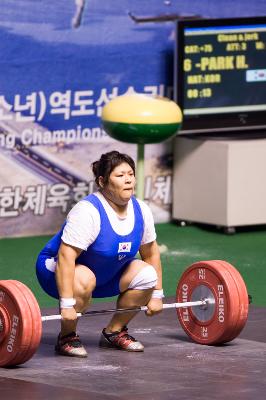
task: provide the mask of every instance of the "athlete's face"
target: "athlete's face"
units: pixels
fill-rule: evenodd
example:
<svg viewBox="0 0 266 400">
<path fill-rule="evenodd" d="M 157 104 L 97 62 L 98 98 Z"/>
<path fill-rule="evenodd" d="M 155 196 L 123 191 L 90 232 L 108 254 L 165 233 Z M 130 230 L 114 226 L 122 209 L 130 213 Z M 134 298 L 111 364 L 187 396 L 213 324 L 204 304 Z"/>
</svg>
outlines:
<svg viewBox="0 0 266 400">
<path fill-rule="evenodd" d="M 108 183 L 104 186 L 102 191 L 105 196 L 114 203 L 118 205 L 125 205 L 129 200 L 133 194 L 136 180 L 135 179 L 134 172 L 128 163 L 124 162 L 114 168 L 109 177 Z"/>
</svg>

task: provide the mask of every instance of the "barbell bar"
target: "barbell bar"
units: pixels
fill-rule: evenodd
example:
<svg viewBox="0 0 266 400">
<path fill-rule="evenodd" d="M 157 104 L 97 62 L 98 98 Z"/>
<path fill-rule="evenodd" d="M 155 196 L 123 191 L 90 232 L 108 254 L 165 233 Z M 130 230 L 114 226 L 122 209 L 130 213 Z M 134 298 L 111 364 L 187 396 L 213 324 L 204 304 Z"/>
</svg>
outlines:
<svg viewBox="0 0 266 400">
<path fill-rule="evenodd" d="M 245 325 L 248 315 L 249 298 L 244 280 L 236 268 L 228 262 L 221 260 L 211 260 L 209 261 L 200 261 L 193 264 L 184 271 L 178 283 L 176 291 L 176 303 L 163 304 L 163 309 L 175 308 L 180 325 L 191 339 L 199 344 L 214 345 L 229 342 L 238 336 Z M 61 319 L 61 315 L 41 316 L 39 305 L 31 290 L 21 282 L 13 280 L 0 281 L 0 367 L 12 366 L 22 364 L 29 360 L 35 353 L 39 346 L 42 334 L 42 322 Z M 132 308 L 101 310 L 94 310 L 83 313 L 78 313 L 78 317 L 101 315 L 112 313 L 147 311 L 147 306 Z"/>
<path fill-rule="evenodd" d="M 77 318 L 83 317 L 87 317 L 99 315 L 103 315 L 112 313 L 119 313 L 134 312 L 147 311 L 149 307 L 145 306 L 139 306 L 141 307 L 129 308 L 114 309 L 100 310 L 94 310 L 82 313 L 77 313 Z M 181 308 L 187 307 L 206 306 L 209 304 L 213 304 L 214 303 L 213 299 L 202 299 L 202 300 L 190 302 L 178 303 L 164 303 L 162 308 L 164 309 Z M 46 321 L 57 320 L 61 320 L 62 316 L 59 314 L 55 315 L 52 315 L 42 316 L 41 319 L 44 323 Z"/>
</svg>

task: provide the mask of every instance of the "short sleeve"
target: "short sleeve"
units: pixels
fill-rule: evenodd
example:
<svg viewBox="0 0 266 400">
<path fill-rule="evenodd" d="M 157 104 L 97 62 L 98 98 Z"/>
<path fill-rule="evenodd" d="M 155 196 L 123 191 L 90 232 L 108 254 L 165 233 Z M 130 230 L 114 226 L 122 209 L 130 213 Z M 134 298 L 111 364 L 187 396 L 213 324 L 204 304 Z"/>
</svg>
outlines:
<svg viewBox="0 0 266 400">
<path fill-rule="evenodd" d="M 85 250 L 94 242 L 98 235 L 100 230 L 100 216 L 98 210 L 89 202 L 85 200 L 82 200 L 75 205 L 70 211 L 68 215 L 66 220 L 66 224 L 63 231 L 62 237 L 62 241 L 67 244 L 80 249 Z"/>
<path fill-rule="evenodd" d="M 139 205 L 140 205 L 144 221 L 144 230 L 142 239 L 141 243 L 142 245 L 144 244 L 153 242 L 156 238 L 156 233 L 154 223 L 154 219 L 150 208 L 149 207 L 145 202 L 138 199 Z"/>
</svg>

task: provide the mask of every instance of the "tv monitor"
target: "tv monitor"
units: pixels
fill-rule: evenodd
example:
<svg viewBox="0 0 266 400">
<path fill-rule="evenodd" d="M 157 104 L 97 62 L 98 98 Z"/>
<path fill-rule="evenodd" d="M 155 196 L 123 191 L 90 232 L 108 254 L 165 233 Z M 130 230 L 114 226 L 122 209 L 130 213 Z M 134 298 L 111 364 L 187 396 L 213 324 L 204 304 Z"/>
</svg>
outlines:
<svg viewBox="0 0 266 400">
<path fill-rule="evenodd" d="M 180 133 L 212 135 L 224 134 L 229 135 L 242 134 L 246 132 L 246 136 L 266 135 L 266 17 L 245 17 L 247 18 L 181 20 L 177 22 L 177 28 L 175 60 L 175 80 L 174 87 L 175 99 L 183 113 L 183 124 Z"/>
</svg>

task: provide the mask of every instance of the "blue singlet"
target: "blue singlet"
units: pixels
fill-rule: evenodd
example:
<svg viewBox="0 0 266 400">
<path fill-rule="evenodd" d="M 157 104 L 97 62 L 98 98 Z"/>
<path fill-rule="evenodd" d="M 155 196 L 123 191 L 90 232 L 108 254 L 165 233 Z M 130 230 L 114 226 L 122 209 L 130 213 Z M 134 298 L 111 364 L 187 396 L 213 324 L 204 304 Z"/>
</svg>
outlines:
<svg viewBox="0 0 266 400">
<path fill-rule="evenodd" d="M 94 273 L 96 277 L 96 287 L 93 293 L 93 297 L 108 297 L 116 295 L 120 293 L 119 286 L 120 277 L 127 266 L 135 257 L 140 247 L 144 229 L 144 222 L 140 206 L 136 199 L 132 197 L 135 220 L 133 230 L 127 235 L 122 236 L 116 233 L 113 229 L 111 225 L 106 212 L 101 202 L 96 195 L 91 194 L 83 199 L 90 202 L 98 211 L 100 215 L 100 231 L 95 241 L 89 246 L 87 250 L 82 252 L 75 262 L 81 264 L 90 268 Z M 55 274 L 53 269 L 47 267 L 53 258 L 56 263 L 58 251 L 61 243 L 61 238 L 65 223 L 60 231 L 49 241 L 39 254 L 36 265 L 36 271 L 39 282 L 43 289 L 51 296 L 57 298 L 59 297 L 55 279 Z"/>
</svg>

